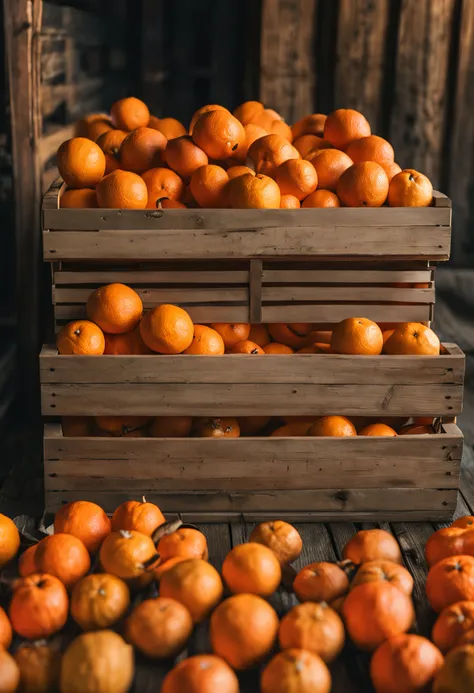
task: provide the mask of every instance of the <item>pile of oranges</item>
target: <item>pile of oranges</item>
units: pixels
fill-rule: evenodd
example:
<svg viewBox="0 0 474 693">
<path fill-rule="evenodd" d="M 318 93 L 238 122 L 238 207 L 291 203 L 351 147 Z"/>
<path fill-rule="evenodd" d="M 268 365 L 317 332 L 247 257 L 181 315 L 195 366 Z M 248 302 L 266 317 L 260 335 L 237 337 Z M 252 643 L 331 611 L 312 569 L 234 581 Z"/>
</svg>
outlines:
<svg viewBox="0 0 474 693">
<path fill-rule="evenodd" d="M 140 296 L 132 288 L 120 283 L 114 283 L 96 289 L 89 297 L 86 308 L 89 320 L 78 320 L 68 324 L 57 334 L 57 347 L 60 354 L 97 355 L 184 354 L 216 356 L 225 354 L 260 355 L 320 354 L 377 355 L 440 355 L 440 341 L 431 329 L 421 323 L 404 323 L 380 326 L 367 318 L 348 318 L 339 322 L 331 332 L 318 330 L 310 323 L 277 323 L 273 324 L 215 323 L 210 326 L 195 324 L 183 308 L 169 304 L 162 304 L 144 313 Z"/>
<path fill-rule="evenodd" d="M 402 170 L 394 160 L 394 149 L 388 141 L 371 133 L 371 128 L 363 114 L 351 109 L 337 109 L 327 116 L 319 113 L 306 116 L 290 127 L 278 113 L 257 101 L 244 102 L 232 112 L 222 106 L 214 104 L 204 106 L 195 112 L 187 129 L 174 118 L 158 118 L 151 115 L 145 103 L 133 96 L 113 103 L 110 115 L 94 114 L 78 122 L 77 136 L 63 143 L 58 150 L 57 161 L 59 171 L 68 188 L 61 198 L 61 206 L 67 208 L 91 207 L 133 209 L 204 208 L 290 208 L 379 207 L 385 204 L 394 207 L 423 207 L 432 204 L 433 189 L 428 177 L 413 169 Z"/>
<path fill-rule="evenodd" d="M 346 641 L 371 655 L 370 674 L 376 693 L 456 693 L 474 691 L 474 517 L 464 517 L 429 537 L 424 553 L 429 567 L 425 593 L 437 617 L 430 639 L 409 633 L 416 619 L 412 600 L 414 581 L 406 567 L 396 538 L 382 529 L 361 530 L 351 537 L 344 547 L 341 562 L 320 561 L 301 567 L 298 573 L 290 565 L 302 555 L 303 540 L 295 527 L 281 520 L 263 522 L 254 528 L 247 542 L 233 547 L 223 561 L 221 572 L 211 565 L 206 537 L 200 530 L 177 521 L 167 523 L 159 507 L 145 500 L 123 502 L 109 518 L 98 504 L 78 500 L 62 507 L 55 516 L 53 532 L 20 554 L 17 566 L 20 577 L 9 582 L 10 592 L 5 610 L 0 607 L 0 690 L 73 693 L 127 693 L 135 674 L 134 651 L 156 661 L 176 658 L 186 646 L 196 625 L 209 622 L 209 653 L 183 658 L 165 676 L 161 693 L 240 693 L 237 672 L 260 666 L 261 693 L 330 693 L 332 682 L 328 665 L 338 660 Z M 0 514 L 0 570 L 17 558 L 21 538 L 13 521 Z M 278 589 L 292 591 L 300 602 L 280 617 L 269 600 Z M 74 624 L 63 641 L 45 641 L 63 630 L 69 617 Z M 10 655 L 13 633 L 24 642 Z"/>
</svg>

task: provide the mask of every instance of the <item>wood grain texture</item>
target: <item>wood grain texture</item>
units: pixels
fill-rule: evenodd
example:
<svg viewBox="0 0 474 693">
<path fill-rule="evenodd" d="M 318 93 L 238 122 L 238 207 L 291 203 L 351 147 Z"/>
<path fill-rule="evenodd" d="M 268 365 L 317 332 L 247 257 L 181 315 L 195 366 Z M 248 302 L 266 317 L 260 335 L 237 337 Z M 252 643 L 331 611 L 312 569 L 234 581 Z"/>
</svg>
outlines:
<svg viewBox="0 0 474 693">
<path fill-rule="evenodd" d="M 411 167 L 423 172 L 431 179 L 435 187 L 439 185 L 442 162 L 442 152 L 446 115 L 448 66 L 454 5 L 453 0 L 402 0 L 401 4 L 395 80 L 395 99 L 391 122 L 390 139 L 394 147 L 396 160 L 402 168 Z"/>
<path fill-rule="evenodd" d="M 432 318 L 432 309 L 431 304 L 407 304 L 403 305 L 391 304 L 354 303 L 342 304 L 303 304 L 293 303 L 288 305 L 264 305 L 262 309 L 262 321 L 270 323 L 275 322 L 304 322 L 332 324 L 354 316 L 363 316 L 375 322 L 426 322 Z"/>
<path fill-rule="evenodd" d="M 260 42 L 260 99 L 267 107 L 276 108 L 287 122 L 292 123 L 314 110 L 315 67 L 314 62 L 314 47 L 316 40 L 316 0 L 263 0 L 262 5 L 261 37 Z"/>
<path fill-rule="evenodd" d="M 389 0 L 340 0 L 338 16 L 337 56 L 335 94 L 335 106 L 342 108 L 348 107 L 361 111 L 371 123 L 374 132 L 380 131 L 382 102 L 381 95 L 386 74 L 385 65 L 385 51 Z"/>
</svg>

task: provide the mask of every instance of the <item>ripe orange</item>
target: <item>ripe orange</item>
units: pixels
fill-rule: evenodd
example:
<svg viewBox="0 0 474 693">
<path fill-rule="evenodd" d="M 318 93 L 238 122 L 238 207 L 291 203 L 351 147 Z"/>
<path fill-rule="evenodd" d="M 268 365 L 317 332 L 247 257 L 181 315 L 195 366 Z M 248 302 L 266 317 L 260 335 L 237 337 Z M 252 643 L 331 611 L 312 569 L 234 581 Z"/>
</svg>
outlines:
<svg viewBox="0 0 474 693">
<path fill-rule="evenodd" d="M 203 113 L 194 124 L 192 136 L 194 142 L 211 158 L 217 160 L 225 159 L 233 155 L 238 156 L 240 148 L 245 147 L 246 135 L 242 123 L 227 111 L 219 110 Z"/>
<path fill-rule="evenodd" d="M 110 130 L 105 132 L 97 139 L 97 143 L 105 154 L 106 158 L 106 168 L 105 173 L 106 175 L 119 168 L 120 168 L 119 157 L 120 148 L 122 143 L 129 133 L 122 130 Z"/>
<path fill-rule="evenodd" d="M 268 344 L 263 347 L 264 352 L 268 355 L 272 354 L 275 355 L 289 355 L 294 353 L 294 349 L 284 344 L 281 344 L 277 342 L 273 342 Z"/>
<path fill-rule="evenodd" d="M 164 155 L 167 165 L 180 176 L 187 181 L 197 169 L 208 164 L 208 158 L 206 153 L 192 141 L 191 136 L 184 136 L 168 141 Z"/>
<path fill-rule="evenodd" d="M 222 567 L 222 575 L 227 586 L 232 593 L 242 593 L 255 594 L 261 596 L 270 596 L 279 586 L 281 579 L 281 569 L 279 561 L 272 550 L 266 546 L 255 542 L 250 542 L 236 546 L 227 554 Z"/>
<path fill-rule="evenodd" d="M 301 537 L 297 529 L 290 524 L 282 520 L 262 522 L 254 528 L 249 538 L 249 542 L 255 542 L 264 545 L 273 551 L 282 566 L 295 561 L 301 553 L 303 546 Z"/>
<path fill-rule="evenodd" d="M 147 127 L 143 127 L 132 131 L 124 140 L 120 148 L 119 156 L 121 167 L 127 170 L 137 173 L 142 173 L 152 168 L 160 166 L 163 160 L 163 153 L 167 145 L 167 141 L 163 134 L 157 130 Z"/>
<path fill-rule="evenodd" d="M 94 322 L 106 333 L 117 334 L 129 332 L 135 329 L 140 322 L 143 310 L 143 304 L 138 294 L 131 288 L 126 285 L 118 283 L 114 283 L 97 288 L 88 298 L 86 308 L 88 318 Z"/>
<path fill-rule="evenodd" d="M 60 330 L 56 338 L 56 344 L 59 354 L 66 355 L 103 355 L 105 347 L 105 339 L 102 330 L 92 322 L 85 320 L 80 320 L 69 323 Z"/>
<path fill-rule="evenodd" d="M 358 434 L 360 436 L 397 436 L 396 431 L 388 425 L 381 423 L 375 423 L 367 426 L 362 429 Z"/>
<path fill-rule="evenodd" d="M 453 527 L 465 529 L 470 528 L 474 528 L 474 516 L 463 516 L 454 521 L 451 526 Z"/>
<path fill-rule="evenodd" d="M 55 533 L 61 533 L 70 534 L 83 542 L 89 552 L 94 553 L 99 549 L 102 542 L 112 529 L 110 520 L 101 507 L 94 503 L 86 501 L 75 501 L 62 506 L 57 512 L 54 519 L 54 529 Z"/>
<path fill-rule="evenodd" d="M 228 196 L 230 207 L 236 209 L 240 208 L 249 209 L 280 208 L 281 195 L 279 187 L 276 182 L 266 175 L 260 173 L 256 175 L 245 174 L 233 179 L 229 184 L 228 189 Z"/>
<path fill-rule="evenodd" d="M 318 184 L 321 189 L 326 189 L 335 192 L 340 178 L 345 171 L 353 165 L 351 158 L 343 152 L 336 149 L 320 149 L 311 160 L 318 177 Z"/>
<path fill-rule="evenodd" d="M 360 138 L 350 142 L 345 151 L 355 164 L 365 161 L 373 161 L 380 164 L 391 163 L 394 161 L 394 151 L 392 146 L 387 140 L 375 135 L 368 135 L 370 136 Z"/>
<path fill-rule="evenodd" d="M 270 420 L 270 417 L 264 416 L 250 417 L 239 417 L 238 421 L 240 430 L 242 436 L 254 436 L 259 434 L 263 430 Z"/>
<path fill-rule="evenodd" d="M 320 189 L 315 191 L 304 200 L 302 204 L 302 208 L 336 208 L 341 206 L 338 196 L 333 192 L 324 189 Z"/>
<path fill-rule="evenodd" d="M 4 609 L 0 605 L 0 650 L 9 648 L 11 644 L 13 636 L 11 623 Z"/>
<path fill-rule="evenodd" d="M 126 437 L 128 436 L 135 437 L 133 434 L 140 431 L 149 421 L 149 417 L 129 416 L 95 416 L 94 421 L 100 431 L 96 434 L 105 433 L 110 437 Z M 134 503 L 134 501 L 129 501 L 129 503 Z"/>
<path fill-rule="evenodd" d="M 215 104 L 210 104 L 202 107 L 196 110 L 191 119 L 189 129 L 189 134 L 192 135 L 193 133 L 194 126 L 197 121 L 201 115 L 208 112 L 218 110 L 225 111 L 229 112 L 225 107 Z"/>
<path fill-rule="evenodd" d="M 75 125 L 75 137 L 84 137 L 96 142 L 100 135 L 113 129 L 112 123 L 107 113 L 93 113 L 78 120 Z"/>
<path fill-rule="evenodd" d="M 367 161 L 353 165 L 342 174 L 337 184 L 336 192 L 343 205 L 350 207 L 379 207 L 383 205 L 387 198 L 389 188 L 388 177 L 381 165 L 374 162 Z"/>
<path fill-rule="evenodd" d="M 267 130 L 260 126 L 252 123 L 248 123 L 250 124 L 244 125 L 245 137 L 245 141 L 243 145 L 239 147 L 238 152 L 236 156 L 235 155 L 232 157 L 238 161 L 245 162 L 248 152 L 248 150 L 254 141 L 268 134 L 270 134 Z"/>
<path fill-rule="evenodd" d="M 180 137 L 188 134 L 186 129 L 181 122 L 176 119 L 171 117 L 159 118 L 151 116 L 147 127 L 160 131 L 165 137 L 168 140 Z"/>
<path fill-rule="evenodd" d="M 149 110 L 144 102 L 134 97 L 129 97 L 118 100 L 114 103 L 111 109 L 111 119 L 115 128 L 128 131 L 132 131 L 141 127 L 147 127 L 149 122 L 150 116 Z"/>
<path fill-rule="evenodd" d="M 69 189 L 64 192 L 60 199 L 60 208 L 97 208 L 97 204 L 96 189 L 81 188 L 79 189 Z"/>
<path fill-rule="evenodd" d="M 139 532 L 147 536 L 151 536 L 157 528 L 165 522 L 165 518 L 157 505 L 151 502 L 147 502 L 144 496 L 141 501 L 130 500 L 123 503 L 116 508 L 111 519 L 112 529 L 114 532 L 122 530 L 133 531 Z"/>
<path fill-rule="evenodd" d="M 149 433 L 150 437 L 166 438 L 171 437 L 190 437 L 193 421 L 192 417 L 186 416 L 164 416 L 162 417 L 156 417 L 151 424 L 149 428 Z"/>
<path fill-rule="evenodd" d="M 431 637 L 436 646 L 444 653 L 446 653 L 459 645 L 465 636 L 474 630 L 474 601 L 462 600 L 446 607 L 442 610 L 434 624 Z"/>
<path fill-rule="evenodd" d="M 363 355 L 378 355 L 382 353 L 383 343 L 383 338 L 382 331 L 376 323 L 365 318 L 347 318 L 336 325 L 332 333 L 331 344 L 331 352 L 338 354 Z"/>
<path fill-rule="evenodd" d="M 269 134 L 254 141 L 248 151 L 248 157 L 253 162 L 254 168 L 257 173 L 269 176 L 274 177 L 278 166 L 285 161 L 289 159 L 297 159 L 301 158 L 299 153 L 291 143 L 287 140 L 279 135 L 273 134 Z"/>
<path fill-rule="evenodd" d="M 18 529 L 12 520 L 5 515 L 0 513 L 0 570 L 15 557 L 20 546 L 20 537 Z"/>
<path fill-rule="evenodd" d="M 306 158 L 311 152 L 315 152 L 325 147 L 326 142 L 323 138 L 318 136 L 314 134 L 304 134 L 293 141 L 293 144 L 303 158 Z M 327 142 L 328 147 L 333 146 L 328 143 Z"/>
<path fill-rule="evenodd" d="M 431 685 L 443 664 L 443 657 L 439 649 L 426 638 L 413 634 L 402 634 L 383 642 L 373 655 L 370 665 L 370 673 L 372 682 L 377 693 L 415 693 L 432 689 Z"/>
<path fill-rule="evenodd" d="M 18 690 L 21 672 L 17 662 L 15 658 L 5 650 L 2 648 L 0 651 L 0 680 L 1 690 L 5 693 L 14 693 Z"/>
<path fill-rule="evenodd" d="M 124 626 L 124 634 L 127 641 L 149 658 L 158 659 L 174 658 L 182 651 L 191 635 L 193 628 L 193 621 L 187 608 L 176 600 L 160 596 L 154 599 L 146 599 L 138 604 L 126 620 Z"/>
<path fill-rule="evenodd" d="M 240 342 L 249 339 L 250 329 L 250 325 L 246 323 L 215 323 L 210 326 L 219 333 L 223 340 L 226 349 L 231 350 Z"/>
<path fill-rule="evenodd" d="M 356 429 L 350 420 L 343 416 L 323 416 L 318 419 L 312 424 L 307 433 L 308 436 L 332 436 L 330 437 L 336 436 L 340 437 L 357 435 Z"/>
<path fill-rule="evenodd" d="M 185 527 L 181 527 L 176 531 L 166 535 L 160 539 L 157 549 L 163 562 L 175 557 L 196 558 L 204 560 L 208 560 L 208 550 L 207 541 L 205 535 L 197 529 Z"/>
<path fill-rule="evenodd" d="M 296 576 L 293 583 L 293 588 L 296 595 L 301 602 L 323 602 L 330 603 L 344 595 L 349 590 L 349 580 L 345 572 L 337 564 L 326 562 L 316 562 L 308 565 L 300 570 Z"/>
<path fill-rule="evenodd" d="M 279 641 L 281 649 L 300 648 L 310 651 L 318 655 L 327 663 L 333 661 L 342 650 L 345 638 L 344 631 L 344 626 L 340 617 L 326 602 L 315 603 L 308 601 L 292 608 L 281 620 L 279 631 Z"/>
<path fill-rule="evenodd" d="M 401 167 L 396 163 L 391 161 L 389 162 L 385 161 L 381 163 L 381 164 L 385 171 L 387 175 L 389 182 L 393 179 L 393 177 L 402 171 Z"/>
<path fill-rule="evenodd" d="M 184 185 L 181 179 L 176 173 L 171 170 L 166 168 L 158 167 L 146 171 L 142 177 L 147 187 L 148 193 L 148 199 L 147 208 L 152 209 L 158 208 L 160 200 L 162 203 L 164 198 L 175 200 L 179 200 L 184 192 Z"/>
<path fill-rule="evenodd" d="M 227 188 L 229 181 L 229 177 L 226 171 L 222 167 L 215 165 L 206 165 L 197 169 L 191 176 L 190 190 L 194 198 L 200 207 L 207 208 L 223 208 L 228 206 L 227 192 Z"/>
<path fill-rule="evenodd" d="M 162 304 L 147 312 L 140 324 L 140 332 L 143 340 L 148 347 L 156 352 L 164 354 L 179 354 L 186 350 L 191 344 L 193 340 L 194 330 L 194 325 L 188 313 L 180 307 L 168 304 Z"/>
<path fill-rule="evenodd" d="M 243 165 L 234 165 L 227 169 L 227 174 L 230 180 L 237 177 L 246 174 L 256 175 L 254 171 L 248 167 Z"/>
<path fill-rule="evenodd" d="M 289 346 L 296 349 L 304 347 L 307 342 L 313 326 L 309 323 L 271 323 L 267 326 L 272 337 L 275 341 Z"/>
<path fill-rule="evenodd" d="M 436 334 L 428 327 L 420 323 L 403 323 L 395 329 L 392 335 L 388 338 L 383 347 L 384 353 L 392 355 L 439 355 L 440 351 L 440 341 Z"/>
<path fill-rule="evenodd" d="M 46 537 L 39 542 L 34 553 L 34 561 L 38 573 L 46 573 L 59 579 L 67 588 L 71 587 L 89 572 L 91 564 L 90 556 L 83 542 L 76 537 L 65 533 L 56 533 Z M 105 540 L 109 534 L 105 534 Z M 36 585 L 41 588 L 41 584 Z"/>
<path fill-rule="evenodd" d="M 261 347 L 255 343 L 248 340 L 243 340 L 234 346 L 230 353 L 237 354 L 265 355 L 265 353 Z"/>
<path fill-rule="evenodd" d="M 451 556 L 443 559 L 430 568 L 426 581 L 426 594 L 429 602 L 434 611 L 438 612 L 442 611 L 446 607 L 461 601 L 474 601 L 474 557 L 468 555 Z"/>
<path fill-rule="evenodd" d="M 233 115 L 244 125 L 251 124 L 255 122 L 255 118 L 259 116 L 264 110 L 264 106 L 261 102 L 255 101 L 247 101 L 238 106 L 233 112 Z"/>
<path fill-rule="evenodd" d="M 182 353 L 189 354 L 220 355 L 225 353 L 225 348 L 223 340 L 220 334 L 215 330 L 207 326 L 194 324 L 194 331 L 193 340 L 190 346 Z"/>
<path fill-rule="evenodd" d="M 223 593 L 223 586 L 221 578 L 216 569 L 209 563 L 201 559 L 190 559 L 177 563 L 163 574 L 160 580 L 160 596 L 174 599 L 188 608 L 194 623 L 203 622 L 221 600 Z"/>
<path fill-rule="evenodd" d="M 234 669 L 241 670 L 249 668 L 259 663 L 271 651 L 277 636 L 279 624 L 278 616 L 270 604 L 260 597 L 252 594 L 237 594 L 223 601 L 212 614 L 210 621 L 210 640 L 213 651 L 227 661 Z"/>
<path fill-rule="evenodd" d="M 293 421 L 282 426 L 276 429 L 271 433 L 271 437 L 285 437 L 302 436 L 306 436 L 309 429 L 313 422 L 305 421 Z"/>
<path fill-rule="evenodd" d="M 161 693 L 239 693 L 240 689 L 238 679 L 234 672 L 222 658 L 213 655 L 203 654 L 189 657 L 181 661 L 168 672 L 164 678 Z"/>
<path fill-rule="evenodd" d="M 289 195 L 293 195 L 301 201 L 314 191 L 318 184 L 318 176 L 312 163 L 301 159 L 288 159 L 279 166 L 276 171 L 276 181 L 282 194 Z"/>
<path fill-rule="evenodd" d="M 327 116 L 324 126 L 324 138 L 328 140 L 333 146 L 339 149 L 345 149 L 350 142 L 357 139 L 371 135 L 371 129 L 369 124 L 365 117 L 357 111 L 352 109 L 337 109 Z"/>
<path fill-rule="evenodd" d="M 431 205 L 433 196 L 433 188 L 431 182 L 427 177 L 413 169 L 405 169 L 394 176 L 391 180 L 388 195 L 388 205 L 394 207 L 425 207 Z"/>
<path fill-rule="evenodd" d="M 158 209 L 186 209 L 187 207 L 185 204 L 176 200 L 164 198 L 162 198 L 157 201 L 156 205 Z"/>
<path fill-rule="evenodd" d="M 63 142 L 60 146 L 57 153 L 57 164 L 59 172 L 66 184 L 68 188 L 90 188 L 95 187 L 105 174 L 106 160 L 102 149 L 97 144 L 86 138 L 76 137 Z"/>
<path fill-rule="evenodd" d="M 250 327 L 250 332 L 248 336 L 249 340 L 259 345 L 257 346 L 263 347 L 267 345 L 271 340 L 271 338 L 267 326 L 262 323 L 260 324 L 252 324 Z"/>
<path fill-rule="evenodd" d="M 359 567 L 351 583 L 351 589 L 360 584 L 373 581 L 388 581 L 409 596 L 413 593 L 414 581 L 408 570 L 398 563 L 385 560 L 375 560 L 373 561 L 365 561 Z"/>
<path fill-rule="evenodd" d="M 279 653 L 273 657 L 262 672 L 260 681 L 261 693 L 329 693 L 331 689 L 331 676 L 328 669 L 320 657 L 312 652 L 304 649 L 292 648 Z"/>
<path fill-rule="evenodd" d="M 399 431 L 399 435 L 416 435 L 431 434 L 434 432 L 431 426 L 423 425 L 407 425 L 402 427 Z"/>
<path fill-rule="evenodd" d="M 140 355 L 151 354 L 152 352 L 144 343 L 141 337 L 139 330 L 134 330 L 136 331 L 118 334 L 105 334 L 105 345 L 104 354 L 109 355 Z"/>
<path fill-rule="evenodd" d="M 305 116 L 299 120 L 292 126 L 292 130 L 294 138 L 295 139 L 307 134 L 314 134 L 320 137 L 323 136 L 326 119 L 326 115 L 317 113 Z"/>
<path fill-rule="evenodd" d="M 280 200 L 280 209 L 299 209 L 301 206 L 299 199 L 293 195 L 289 195 L 285 194 L 286 195 L 281 195 Z"/>
<path fill-rule="evenodd" d="M 290 126 L 281 119 L 274 119 L 270 129 L 270 133 L 279 135 L 286 138 L 290 143 L 293 141 L 293 136 L 292 131 Z"/>
<path fill-rule="evenodd" d="M 399 545 L 395 537 L 385 530 L 379 529 L 372 529 L 368 530 L 360 530 L 353 536 L 345 546 L 343 550 L 343 559 L 349 560 L 358 565 L 370 561 L 381 560 L 390 561 L 400 564 L 402 563 L 402 557 Z"/>
<path fill-rule="evenodd" d="M 104 177 L 97 185 L 97 203 L 99 208 L 136 209 L 144 209 L 148 201 L 148 193 L 146 185 L 142 178 L 135 173 L 118 169 Z"/>
</svg>

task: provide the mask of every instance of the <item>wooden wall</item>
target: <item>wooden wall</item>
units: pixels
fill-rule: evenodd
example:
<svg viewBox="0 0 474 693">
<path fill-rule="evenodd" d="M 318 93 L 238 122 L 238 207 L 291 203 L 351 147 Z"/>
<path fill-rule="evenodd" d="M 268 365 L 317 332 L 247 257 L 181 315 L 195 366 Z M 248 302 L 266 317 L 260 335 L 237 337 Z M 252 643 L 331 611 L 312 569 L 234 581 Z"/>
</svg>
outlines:
<svg viewBox="0 0 474 693">
<path fill-rule="evenodd" d="M 362 111 L 368 117 L 374 132 L 390 139 L 395 149 L 397 162 L 403 167 L 413 167 L 426 173 L 437 187 L 452 196 L 454 209 L 453 263 L 474 267 L 474 0 L 262 0 L 260 88 L 260 97 L 270 106 L 279 110 L 290 123 L 309 112 L 328 112 L 338 107 L 351 107 Z"/>
</svg>

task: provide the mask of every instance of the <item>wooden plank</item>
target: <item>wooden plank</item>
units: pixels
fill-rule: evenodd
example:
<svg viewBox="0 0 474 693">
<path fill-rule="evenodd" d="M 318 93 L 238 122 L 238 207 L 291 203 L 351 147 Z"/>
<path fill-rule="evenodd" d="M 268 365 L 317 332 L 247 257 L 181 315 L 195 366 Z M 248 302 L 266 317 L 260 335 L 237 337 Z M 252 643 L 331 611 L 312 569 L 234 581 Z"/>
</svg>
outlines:
<svg viewBox="0 0 474 693">
<path fill-rule="evenodd" d="M 289 286 L 271 287 L 263 286 L 262 298 L 264 302 L 312 301 L 357 302 L 374 302 L 413 303 L 434 303 L 435 294 L 434 287 L 425 289 L 382 287 L 378 286 L 374 287 L 354 286 L 350 287 L 330 286 L 325 287 L 305 286 Z"/>
<path fill-rule="evenodd" d="M 335 323 L 354 316 L 363 316 L 375 322 L 425 322 L 431 320 L 431 304 L 407 304 L 403 305 L 391 304 L 351 304 L 312 304 L 300 305 L 296 304 L 284 305 L 264 305 L 262 309 L 262 322 L 270 323 L 277 322 L 288 322 Z"/>
<path fill-rule="evenodd" d="M 47 134 L 40 136 L 38 144 L 38 151 L 39 163 L 42 168 L 52 157 L 56 155 L 57 150 L 64 141 L 73 137 L 75 130 L 75 125 L 71 124 L 57 128 Z M 57 175 L 57 168 L 56 170 L 56 175 L 52 183 L 53 185 Z M 56 206 L 52 208 L 57 210 L 58 206 L 56 201 Z"/>
<path fill-rule="evenodd" d="M 43 232 L 44 259 L 48 261 L 71 260 L 101 260 L 105 257 L 110 260 L 193 259 L 200 257 L 206 259 L 268 257 L 345 257 L 361 258 L 372 257 L 424 258 L 436 260 L 449 259 L 451 231 L 449 226 L 373 226 L 369 225 L 348 227 L 344 226 L 286 227 L 282 219 L 282 225 L 256 230 L 225 230 L 220 228 L 204 231 L 170 229 L 150 232 L 142 229 L 127 230 L 103 230 L 99 232 L 86 234 L 81 231 Z M 425 211 L 451 214 L 449 209 L 435 210 L 431 207 Z M 54 214 L 71 211 L 64 209 L 58 209 Z M 73 223 L 76 227 L 80 223 L 75 215 Z M 181 210 L 168 210 L 177 214 Z M 133 222 L 127 221 L 131 229 Z M 85 213 L 92 210 L 80 210 Z"/>
<path fill-rule="evenodd" d="M 136 291 L 142 300 L 145 308 L 152 307 L 164 302 L 175 303 L 182 305 L 222 303 L 249 303 L 249 288 L 219 288 L 217 291 L 215 287 L 191 288 L 157 288 L 153 287 L 141 288 L 136 287 Z M 85 304 L 95 288 L 59 288 L 53 287 L 53 304 Z"/>
<path fill-rule="evenodd" d="M 308 385 L 312 384 L 359 385 L 404 385 L 408 386 L 450 384 L 462 385 L 464 373 L 464 354 L 456 353 L 454 345 L 446 344 L 447 354 L 438 356 L 357 356 L 333 354 L 297 354 L 290 359 L 280 355 L 268 355 L 258 360 L 249 355 L 202 356 L 188 355 L 112 356 L 79 356 L 58 355 L 55 347 L 43 347 L 40 359 L 41 380 L 43 384 L 123 384 L 180 383 L 186 385 L 191 383 L 208 384 L 263 384 L 282 383 Z"/>
<path fill-rule="evenodd" d="M 448 196 L 443 193 L 439 191 L 433 190 L 433 207 L 441 207 L 452 208 L 452 200 Z"/>
<path fill-rule="evenodd" d="M 249 280 L 249 272 L 245 270 L 240 271 L 236 270 L 208 271 L 204 270 L 196 271 L 173 270 L 169 271 L 139 270 L 109 270 L 104 267 L 100 270 L 96 271 L 78 269 L 77 271 L 55 271 L 53 277 L 53 283 L 57 285 L 88 284 L 92 285 L 96 288 L 106 283 L 123 282 L 126 273 L 127 284 L 133 287 L 137 284 L 214 284 L 218 285 L 235 284 L 247 284 Z M 409 275 L 425 276 L 425 279 L 415 279 L 406 281 L 430 281 L 426 277 L 428 273 L 418 272 L 413 272 Z"/>
<path fill-rule="evenodd" d="M 38 213 L 41 197 L 41 182 L 37 149 L 41 124 L 39 104 L 40 80 L 40 33 L 42 13 L 42 0 L 3 0 L 6 53 L 8 75 L 13 171 L 13 196 L 15 205 L 15 240 L 16 278 L 15 297 L 17 314 L 25 317 L 17 324 L 18 357 L 22 367 L 18 374 L 20 395 L 27 413 L 34 415 L 37 411 L 39 391 L 37 387 L 37 353 L 40 342 L 40 269 L 41 247 Z"/>
<path fill-rule="evenodd" d="M 252 323 L 260 323 L 262 320 L 262 260 L 250 260 L 250 284 L 249 289 L 250 303 L 249 307 L 250 321 Z"/>
<path fill-rule="evenodd" d="M 379 131 L 382 125 L 381 120 L 382 94 L 386 77 L 385 57 L 388 19 L 388 0 L 339 0 L 335 98 L 336 107 L 350 107 L 359 110 L 366 116 L 375 132 Z"/>
<path fill-rule="evenodd" d="M 314 47 L 316 43 L 316 0 L 264 0 L 262 4 L 261 38 L 260 43 L 260 100 L 269 106 L 277 109 L 290 124 L 314 110 L 315 71 L 314 66 Z"/>
<path fill-rule="evenodd" d="M 264 284 L 278 283 L 293 284 L 371 284 L 400 283 L 422 283 L 431 282 L 432 276 L 432 270 L 386 270 L 382 269 L 368 270 L 363 269 L 353 270 L 342 270 L 338 268 L 324 270 L 316 269 L 312 270 L 303 268 L 299 269 L 285 270 L 272 268 L 263 270 L 262 280 Z"/>
<path fill-rule="evenodd" d="M 213 306 L 209 305 L 201 306 L 189 305 L 185 303 L 181 303 L 195 323 L 232 322 L 249 322 L 249 310 L 248 305 L 239 306 L 233 305 Z M 66 321 L 87 318 L 85 305 L 76 305 L 63 305 L 55 306 L 54 314 L 57 322 L 62 321 Z"/>
<path fill-rule="evenodd" d="M 390 140 L 394 146 L 396 161 L 404 168 L 410 167 L 422 171 L 431 179 L 435 187 L 440 184 L 442 165 L 442 152 L 446 118 L 447 92 L 446 88 L 454 3 L 450 0 L 416 0 L 402 0 L 401 5 L 395 81 L 395 100 L 391 123 Z"/>
<path fill-rule="evenodd" d="M 474 226 L 474 210 L 472 189 L 474 177 L 474 162 L 472 156 L 466 156 L 466 152 L 474 151 L 474 121 L 472 117 L 474 106 L 474 4 L 468 0 L 461 3 L 461 15 L 454 109 L 454 119 L 450 155 L 449 191 L 452 196 L 456 225 L 456 232 L 453 245 L 453 260 L 460 265 L 472 266 L 474 251 L 473 234 Z"/>
</svg>

